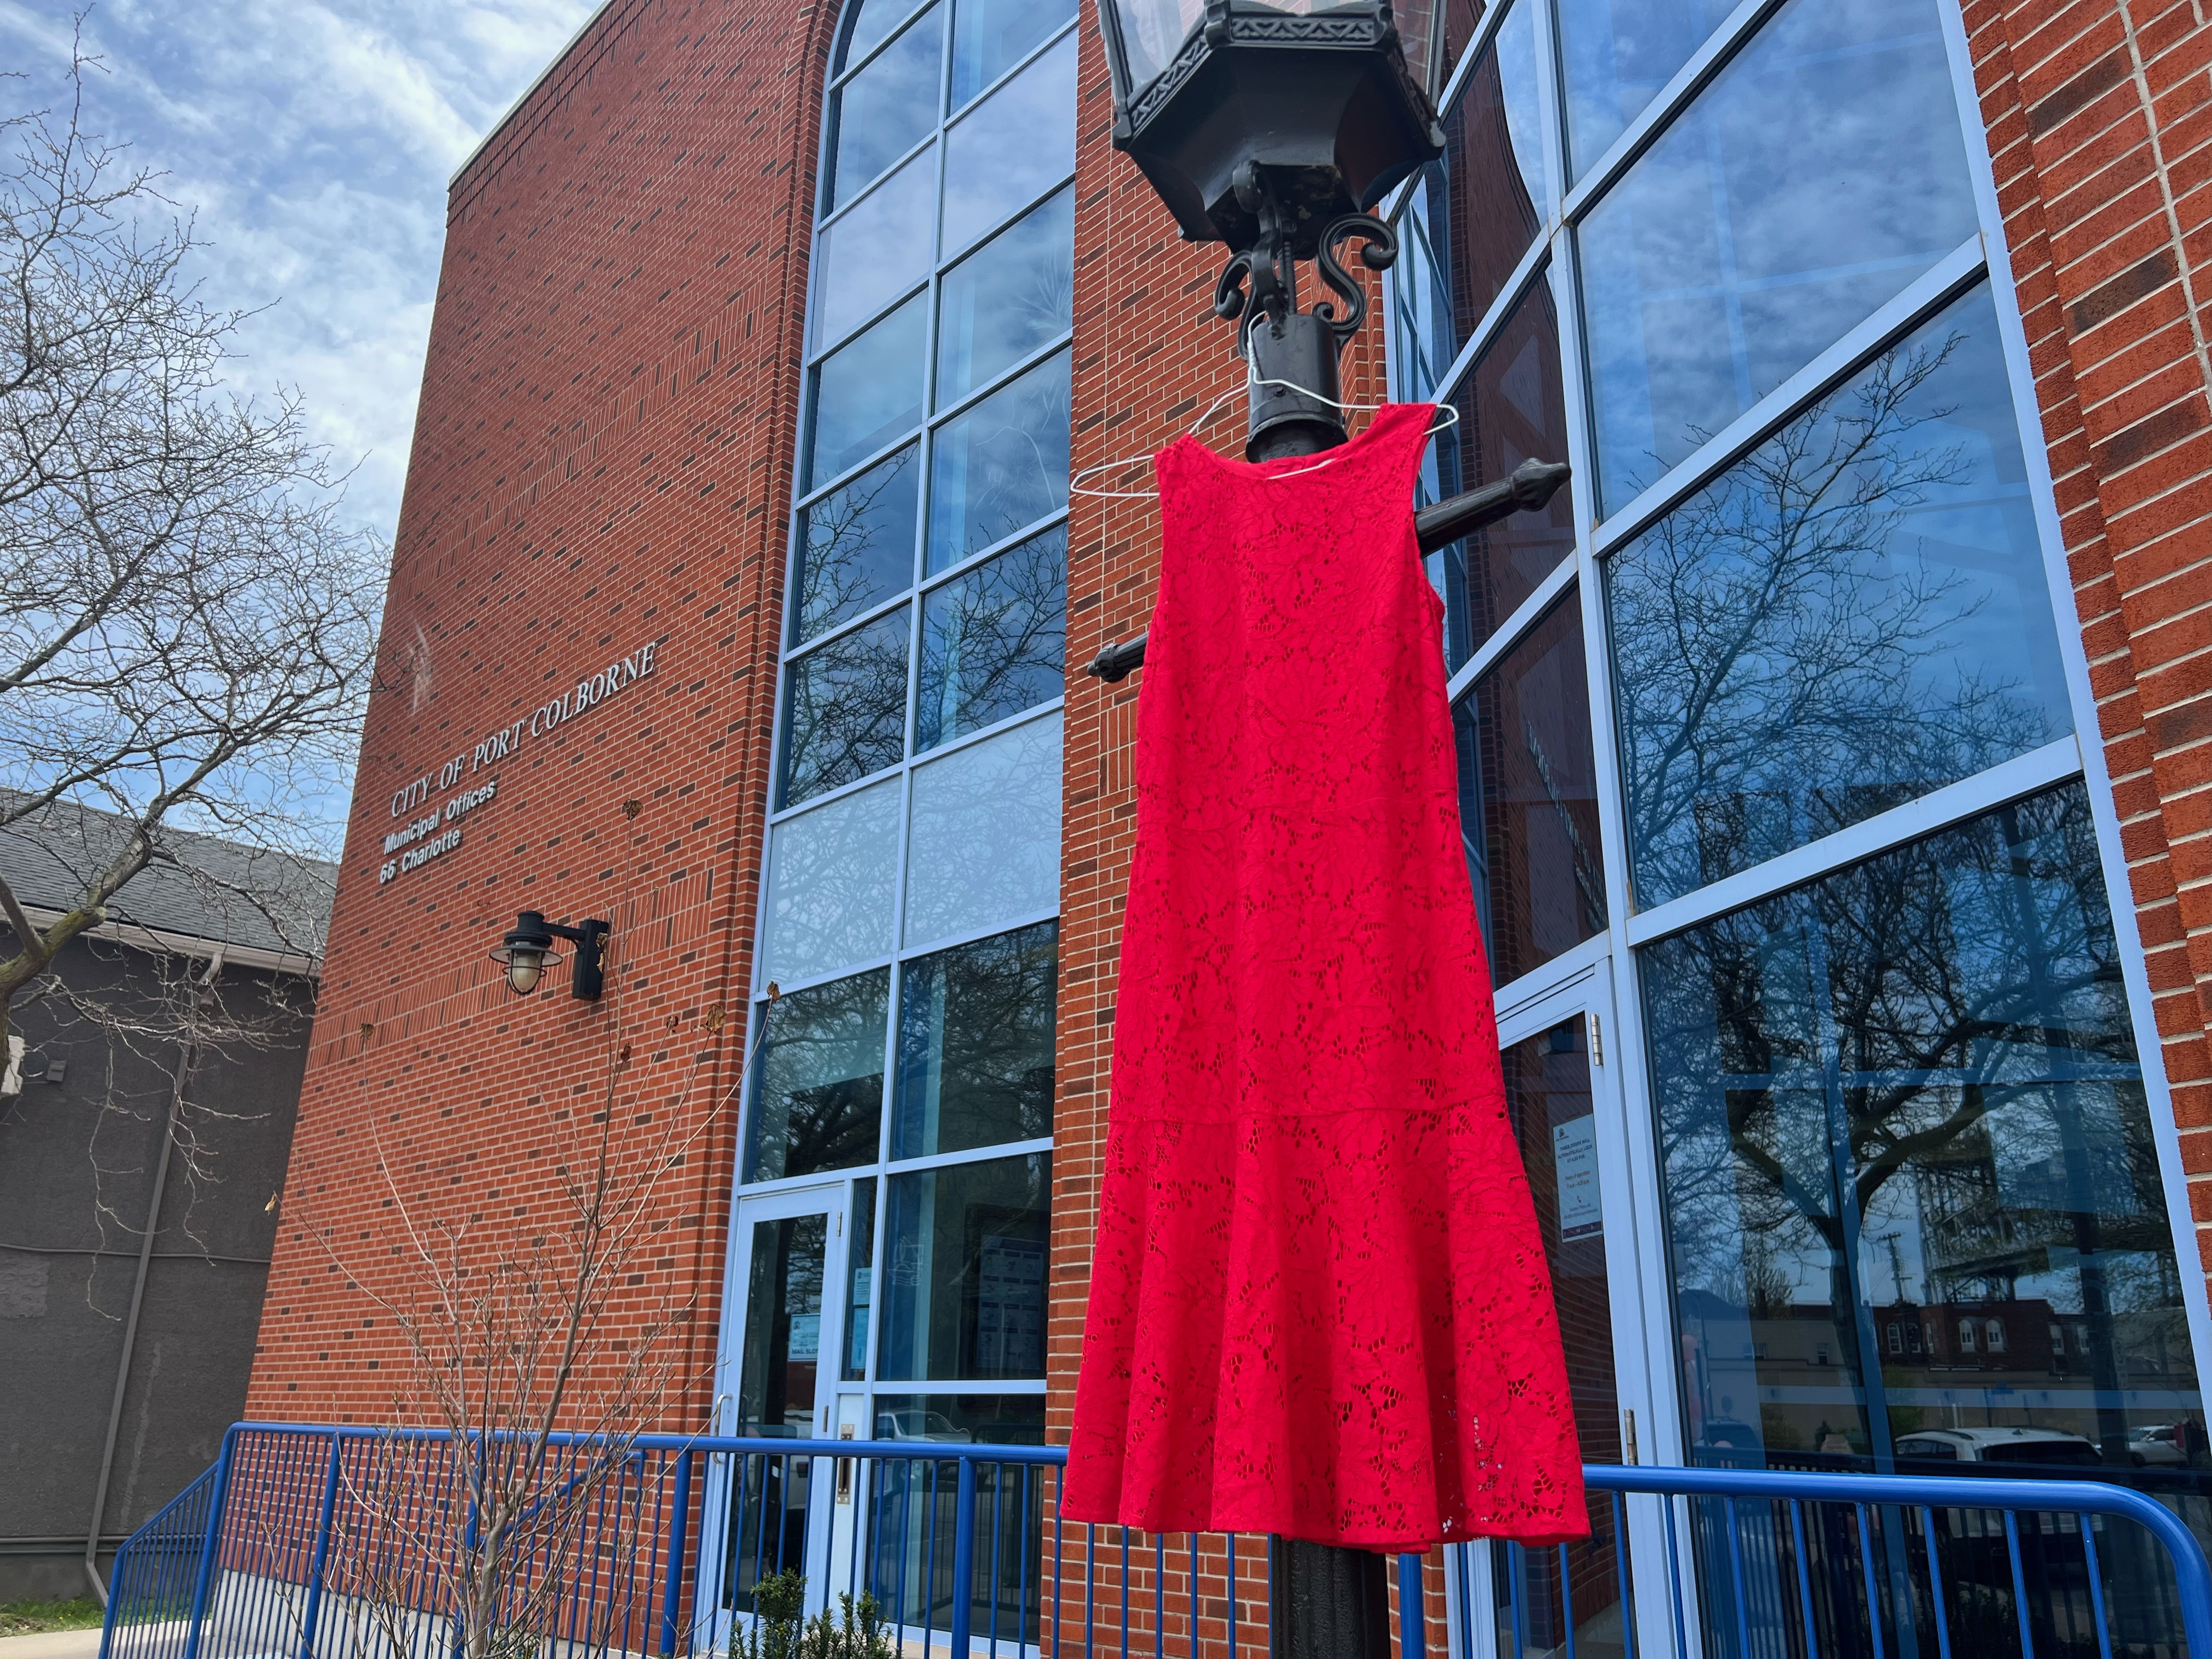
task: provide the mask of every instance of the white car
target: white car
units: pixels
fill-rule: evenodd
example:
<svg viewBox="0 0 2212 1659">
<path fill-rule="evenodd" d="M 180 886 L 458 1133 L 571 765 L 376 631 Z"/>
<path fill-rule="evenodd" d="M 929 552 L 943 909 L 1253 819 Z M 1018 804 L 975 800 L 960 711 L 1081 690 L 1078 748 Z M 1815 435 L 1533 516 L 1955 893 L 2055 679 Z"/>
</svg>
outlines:
<svg viewBox="0 0 2212 1659">
<path fill-rule="evenodd" d="M 2079 1435 L 2055 1430 L 2031 1427 L 1997 1427 L 1923 1431 L 1899 1437 L 1893 1444 L 1896 1456 L 1905 1460 L 2064 1466 L 2090 1468 L 2100 1466 L 2103 1461 L 2094 1443 Z"/>
<path fill-rule="evenodd" d="M 2186 1434 L 2191 1426 L 2186 1423 L 2133 1427 L 2128 1431 L 2128 1445 L 2131 1462 L 2136 1466 L 2182 1467 L 2187 1464 Z"/>
<path fill-rule="evenodd" d="M 957 1427 L 947 1418 L 933 1411 L 910 1408 L 879 1412 L 877 1418 L 877 1438 L 884 1440 L 918 1440 L 963 1443 L 972 1442 L 972 1433 Z"/>
</svg>

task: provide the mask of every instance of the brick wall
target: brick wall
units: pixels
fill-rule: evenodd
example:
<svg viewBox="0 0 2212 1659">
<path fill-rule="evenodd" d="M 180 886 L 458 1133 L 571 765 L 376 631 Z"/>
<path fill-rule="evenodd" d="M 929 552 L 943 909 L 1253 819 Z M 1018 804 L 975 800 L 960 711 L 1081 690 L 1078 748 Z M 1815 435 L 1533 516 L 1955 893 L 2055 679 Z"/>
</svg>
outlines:
<svg viewBox="0 0 2212 1659">
<path fill-rule="evenodd" d="M 453 185 L 446 253 L 388 597 L 381 678 L 372 703 L 249 1408 L 258 1417 L 364 1419 L 388 1413 L 406 1368 L 386 1302 L 423 1293 L 404 1221 L 504 1236 L 515 1253 L 562 1235 L 562 1168 L 589 1156 L 603 1113 L 630 1170 L 666 1147 L 681 1159 L 651 1190 L 642 1253 L 616 1322 L 690 1310 L 679 1419 L 702 1421 L 721 1275 L 757 858 L 766 788 L 820 82 L 835 8 L 780 0 L 615 0 Z M 527 1000 L 507 993 L 486 953 L 522 908 L 615 925 L 605 1000 L 570 999 L 564 969 Z M 386 834 L 495 775 L 495 797 L 458 820 L 462 842 L 427 865 L 380 882 Z M 655 639 L 653 671 L 549 733 L 526 734 L 532 711 Z M 503 758 L 477 764 L 476 744 L 521 720 L 524 741 Z M 392 817 L 392 794 L 428 773 L 428 804 Z M 442 788 L 437 769 L 458 756 L 463 775 Z"/>
<path fill-rule="evenodd" d="M 2071 574 L 2182 1141 L 2203 1263 L 2212 1270 L 2212 9 L 2201 0 L 1966 0 L 1964 12 L 2037 388 Z"/>
</svg>

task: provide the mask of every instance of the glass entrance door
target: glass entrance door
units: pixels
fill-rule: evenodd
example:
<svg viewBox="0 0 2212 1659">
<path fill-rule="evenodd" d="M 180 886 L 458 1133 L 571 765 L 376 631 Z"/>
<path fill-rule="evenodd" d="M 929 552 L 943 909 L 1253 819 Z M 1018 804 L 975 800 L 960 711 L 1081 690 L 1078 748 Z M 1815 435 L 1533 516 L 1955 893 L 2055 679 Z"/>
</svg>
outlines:
<svg viewBox="0 0 2212 1659">
<path fill-rule="evenodd" d="M 1610 977 L 1603 963 L 1501 1013 L 1499 1030 L 1508 1112 L 1518 1140 L 1550 1267 L 1583 1460 L 1595 1464 L 1639 1461 L 1638 1425 L 1651 1423 L 1642 1298 L 1639 1295 L 1626 1127 L 1611 1042 Z M 1564 1547 L 1471 1547 L 1455 1567 L 1455 1612 L 1495 1633 L 1498 1652 L 1573 1653 L 1586 1659 L 1625 1659 L 1662 1626 L 1639 1622 L 1633 1647 L 1627 1639 L 1619 1540 L 1611 1501 L 1593 1497 L 1590 1538 Z M 1638 1536 L 1628 1541 L 1632 1559 L 1656 1560 Z M 1644 1574 L 1645 1598 L 1664 1593 L 1658 1573 Z"/>
<path fill-rule="evenodd" d="M 733 1235 L 735 1289 L 723 1336 L 718 1427 L 724 1432 L 771 1440 L 831 1437 L 837 1352 L 843 1336 L 849 1188 L 842 1183 L 740 1200 Z M 750 1612 L 753 1589 L 763 1578 L 794 1569 L 819 1582 L 810 1565 L 829 1543 L 810 1534 L 808 1499 L 813 1462 L 798 1457 L 744 1457 L 722 1474 L 721 1605 L 726 1611 Z"/>
</svg>

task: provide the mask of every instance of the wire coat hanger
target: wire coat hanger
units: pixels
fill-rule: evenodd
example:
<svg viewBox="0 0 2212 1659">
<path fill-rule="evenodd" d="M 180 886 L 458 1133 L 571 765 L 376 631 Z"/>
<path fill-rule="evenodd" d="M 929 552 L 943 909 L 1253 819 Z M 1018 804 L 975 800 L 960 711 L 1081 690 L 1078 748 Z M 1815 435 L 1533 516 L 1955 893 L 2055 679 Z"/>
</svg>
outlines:
<svg viewBox="0 0 2212 1659">
<path fill-rule="evenodd" d="M 1355 404 L 1340 402 L 1291 381 L 1254 375 L 1248 371 L 1246 381 L 1222 393 L 1181 436 L 1194 437 L 1235 397 L 1262 386 L 1282 387 L 1346 413 L 1377 411 L 1388 406 L 1382 404 Z M 1154 459 L 1148 453 L 1115 459 L 1084 468 L 1070 476 L 1069 492 L 1100 498 L 1155 500 L 1158 489 L 1145 490 L 1104 489 L 1081 485 L 1078 480 L 1097 474 L 1141 465 Z M 1428 429 L 1430 437 L 1449 428 L 1460 421 L 1460 410 L 1452 404 L 1441 404 L 1437 421 Z M 1338 456 L 1327 453 L 1313 465 L 1289 471 L 1264 475 L 1270 482 L 1301 476 L 1333 464 Z"/>
</svg>

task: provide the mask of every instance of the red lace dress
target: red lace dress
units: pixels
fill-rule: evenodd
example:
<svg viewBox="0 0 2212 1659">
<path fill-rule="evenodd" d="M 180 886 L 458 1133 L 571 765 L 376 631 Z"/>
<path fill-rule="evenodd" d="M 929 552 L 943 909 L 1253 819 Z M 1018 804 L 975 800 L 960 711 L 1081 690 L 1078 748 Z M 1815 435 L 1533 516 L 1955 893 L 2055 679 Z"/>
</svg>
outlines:
<svg viewBox="0 0 2212 1659">
<path fill-rule="evenodd" d="M 1185 437 L 1157 457 L 1164 547 L 1138 713 L 1137 836 L 1121 957 L 1109 1130 L 1062 1514 L 1162 1532 L 1233 1529 L 1398 1552 L 1481 1535 L 1552 1541 L 1587 1533 L 1577 1445 L 1547 1267 L 1504 1096 L 1490 987 L 1462 850 L 1437 599 L 1421 570 L 1410 501 L 1431 409 L 1397 404 L 1328 456 L 1247 465 Z"/>
</svg>

